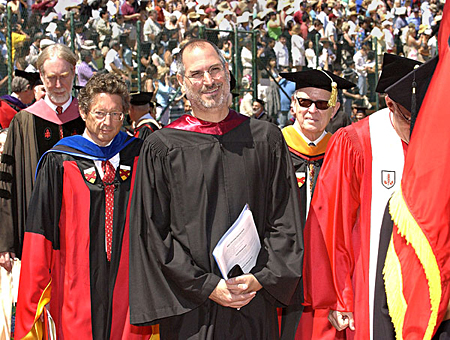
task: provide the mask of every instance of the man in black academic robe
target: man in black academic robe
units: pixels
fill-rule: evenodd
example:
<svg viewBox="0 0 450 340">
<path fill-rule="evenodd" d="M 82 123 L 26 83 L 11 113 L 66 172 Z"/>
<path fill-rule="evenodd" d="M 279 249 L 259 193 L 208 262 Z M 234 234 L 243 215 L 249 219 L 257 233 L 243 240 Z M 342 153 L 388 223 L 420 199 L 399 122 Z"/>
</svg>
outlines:
<svg viewBox="0 0 450 340">
<path fill-rule="evenodd" d="M 288 146 L 295 172 L 300 193 L 300 204 L 299 208 L 303 224 L 305 224 L 314 189 L 325 155 L 326 148 L 331 137 L 331 133 L 325 131 L 330 120 L 339 110 L 340 104 L 337 100 L 337 89 L 347 89 L 357 85 L 327 71 L 311 70 L 288 73 L 281 73 L 282 77 L 294 82 L 296 85 L 291 106 L 292 113 L 295 118 L 294 124 L 286 127 L 282 130 L 283 136 Z M 305 318 L 300 319 L 302 312 L 302 305 L 288 307 L 282 311 L 282 339 L 291 339 L 295 337 L 297 326 L 300 333 L 311 327 L 308 322 L 302 323 Z M 306 320 L 311 321 L 313 313 L 312 308 L 306 308 L 304 313 L 308 315 Z M 333 82 L 337 87 L 332 87 Z"/>
<path fill-rule="evenodd" d="M 132 203 L 130 227 L 130 292 L 130 317 L 133 324 L 160 324 L 161 339 L 276 339 L 279 335 L 276 307 L 291 304 L 293 296 L 300 298 L 303 245 L 297 186 L 288 151 L 280 131 L 275 125 L 246 117 L 228 109 L 231 99 L 228 66 L 212 42 L 193 40 L 180 53 L 178 79 L 192 105 L 193 116 L 183 116 L 165 128 L 152 134 L 145 140 L 137 169 L 135 190 Z M 256 264 L 250 272 L 225 281 L 212 255 L 213 250 L 219 240 L 237 218 L 247 203 L 252 211 L 261 245 Z"/>
<path fill-rule="evenodd" d="M 0 226 L 0 264 L 9 271 L 11 267 L 9 255 L 13 254 L 20 258 L 22 249 L 22 244 L 28 205 L 32 192 L 36 167 L 41 156 L 63 137 L 82 133 L 85 126 L 83 121 L 79 116 L 77 99 L 71 96 L 72 87 L 75 71 L 76 57 L 67 46 L 56 44 L 51 46 L 42 53 L 37 61 L 46 92 L 46 97 L 16 114 L 11 122 L 0 165 L 0 218 L 2 222 Z"/>
<path fill-rule="evenodd" d="M 139 138 L 144 140 L 146 137 L 155 131 L 161 129 L 161 125 L 155 120 L 156 116 L 155 103 L 151 101 L 153 96 L 153 92 L 141 92 L 139 93 L 131 94 L 130 105 L 130 118 L 133 123 L 134 129 L 134 137 Z"/>
</svg>

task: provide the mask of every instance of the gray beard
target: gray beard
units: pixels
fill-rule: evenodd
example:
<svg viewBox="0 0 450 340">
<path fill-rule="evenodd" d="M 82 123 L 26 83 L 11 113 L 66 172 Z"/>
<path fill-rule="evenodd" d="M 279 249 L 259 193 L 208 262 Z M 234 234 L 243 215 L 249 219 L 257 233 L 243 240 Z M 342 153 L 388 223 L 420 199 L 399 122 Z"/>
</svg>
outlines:
<svg viewBox="0 0 450 340">
<path fill-rule="evenodd" d="M 201 98 L 201 95 L 190 90 L 186 83 L 186 80 L 184 80 L 184 84 L 186 91 L 186 96 L 191 103 L 192 106 L 194 102 L 195 103 L 199 103 L 202 107 L 207 109 L 216 108 L 220 107 L 224 105 L 228 99 L 227 92 L 226 94 L 223 90 L 220 96 L 217 100 L 214 100 L 206 101 Z M 222 85 L 222 89 L 226 86 L 226 82 Z M 227 76 L 226 77 L 229 85 L 229 80 Z"/>
</svg>

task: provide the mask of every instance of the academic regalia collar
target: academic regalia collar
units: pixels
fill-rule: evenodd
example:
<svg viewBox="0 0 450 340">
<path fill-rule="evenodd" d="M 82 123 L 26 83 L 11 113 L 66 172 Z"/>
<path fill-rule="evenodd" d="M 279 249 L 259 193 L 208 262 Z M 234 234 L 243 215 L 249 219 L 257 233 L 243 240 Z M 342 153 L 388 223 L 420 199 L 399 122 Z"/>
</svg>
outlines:
<svg viewBox="0 0 450 340">
<path fill-rule="evenodd" d="M 69 107 L 72 102 L 73 99 L 71 95 L 69 99 L 66 103 L 65 103 L 62 105 L 56 105 L 53 103 L 51 101 L 47 95 L 44 98 L 44 100 L 49 107 L 54 111 L 56 112 L 58 106 L 61 106 L 63 111 L 62 112 L 66 111 L 68 107 Z"/>
<path fill-rule="evenodd" d="M 79 113 L 78 102 L 76 98 L 72 98 L 72 101 L 68 107 L 63 113 L 59 115 L 51 108 L 47 104 L 44 99 L 38 101 L 26 109 L 26 110 L 34 115 L 58 125 L 62 125 L 79 117 Z"/>
<path fill-rule="evenodd" d="M 123 149 L 130 143 L 134 140 L 134 137 L 129 137 L 124 131 L 119 131 L 118 135 L 116 136 L 108 146 L 104 147 L 99 146 L 80 135 L 76 135 L 68 137 L 62 139 L 57 143 L 55 145 L 53 149 L 57 151 L 64 149 L 58 148 L 61 146 L 66 146 L 81 152 L 80 156 L 91 159 L 100 160 L 108 160 Z"/>
<path fill-rule="evenodd" d="M 27 106 L 27 105 L 21 102 L 18 98 L 11 95 L 5 95 L 1 97 L 0 98 L 1 99 L 8 102 L 17 107 L 21 109 L 25 109 Z"/>
<path fill-rule="evenodd" d="M 48 153 L 53 152 L 62 153 L 80 157 L 87 159 L 104 161 L 108 160 L 122 150 L 128 145 L 136 139 L 129 136 L 124 132 L 120 131 L 110 144 L 106 147 L 99 146 L 80 135 L 75 135 L 61 139 L 55 146 L 44 154 L 39 161 L 37 168 L 36 175 L 43 157 Z"/>
<path fill-rule="evenodd" d="M 201 133 L 205 134 L 218 135 L 223 135 L 227 133 L 232 130 L 239 125 L 250 118 L 246 116 L 240 114 L 235 111 L 230 109 L 229 113 L 225 119 L 217 123 L 210 122 L 204 121 L 192 116 L 188 115 L 184 115 L 166 127 L 169 128 L 189 131 Z"/>
<path fill-rule="evenodd" d="M 295 128 L 291 125 L 284 128 L 282 131 L 284 138 L 290 150 L 291 150 L 295 153 L 299 153 L 303 155 L 311 156 L 315 156 L 320 155 L 325 153 L 328 142 L 332 136 L 330 133 L 326 133 L 322 139 L 318 142 L 316 146 L 310 146 L 302 137 Z"/>
<path fill-rule="evenodd" d="M 305 135 L 302 131 L 298 123 L 298 121 L 296 121 L 293 125 L 293 126 L 298 133 L 305 141 L 308 145 L 316 146 L 320 144 L 318 143 L 326 136 L 327 132 L 324 130 L 320 136 L 316 139 L 315 140 L 311 140 L 305 136 Z"/>
<path fill-rule="evenodd" d="M 146 114 L 139 120 L 135 127 L 135 129 L 137 129 L 146 124 L 151 123 L 155 125 L 160 129 L 162 128 L 161 124 L 154 119 L 150 114 Z"/>
</svg>

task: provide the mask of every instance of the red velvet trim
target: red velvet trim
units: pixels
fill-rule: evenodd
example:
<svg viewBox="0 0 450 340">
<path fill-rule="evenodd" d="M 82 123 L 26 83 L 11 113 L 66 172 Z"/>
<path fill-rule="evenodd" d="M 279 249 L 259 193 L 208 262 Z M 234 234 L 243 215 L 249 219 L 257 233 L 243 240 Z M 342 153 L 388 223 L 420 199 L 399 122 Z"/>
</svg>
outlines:
<svg viewBox="0 0 450 340">
<path fill-rule="evenodd" d="M 238 113 L 233 110 L 230 110 L 226 118 L 220 122 L 216 123 L 204 121 L 189 115 L 184 115 L 166 127 L 167 128 L 177 129 L 201 133 L 206 134 L 219 135 L 223 135 L 227 133 L 242 123 L 250 118 L 245 116 Z"/>
</svg>

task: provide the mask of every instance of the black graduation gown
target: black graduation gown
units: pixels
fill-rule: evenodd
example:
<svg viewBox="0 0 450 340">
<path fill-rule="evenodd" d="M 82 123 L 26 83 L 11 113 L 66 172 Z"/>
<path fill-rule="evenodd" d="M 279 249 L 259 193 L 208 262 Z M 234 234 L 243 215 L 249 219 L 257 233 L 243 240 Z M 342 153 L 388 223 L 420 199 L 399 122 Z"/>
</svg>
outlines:
<svg viewBox="0 0 450 340">
<path fill-rule="evenodd" d="M 265 112 L 264 112 L 258 117 L 254 117 L 254 118 L 259 120 L 271 122 L 271 123 L 276 124 L 276 119 L 275 119 L 271 117 L 269 117 L 269 115 Z"/>
<path fill-rule="evenodd" d="M 278 337 L 276 306 L 288 305 L 293 297 L 301 299 L 301 294 L 294 294 L 301 286 L 303 247 L 302 227 L 298 210 L 298 191 L 289 153 L 278 128 L 272 124 L 230 113 L 224 121 L 237 119 L 241 122 L 233 128 L 223 128 L 222 123 L 200 123 L 194 117 L 184 116 L 167 127 L 152 134 L 145 140 L 137 170 L 135 191 L 132 202 L 130 229 L 130 292 L 131 323 L 135 324 L 160 323 L 161 339 L 274 339 Z M 248 305 L 238 310 L 221 306 L 208 298 L 222 277 L 212 255 L 213 248 L 238 216 L 247 202 L 252 211 L 262 246 L 256 265 L 251 271 L 263 287 Z M 198 129 L 188 125 L 180 127 L 182 121 L 194 121 Z"/>
<path fill-rule="evenodd" d="M 6 251 L 13 252 L 20 258 L 28 206 L 34 183 L 36 166 L 40 157 L 60 140 L 59 125 L 32 114 L 24 109 L 15 115 L 10 125 L 0 164 L 0 218 L 1 222 L 0 233 L 0 252 Z M 79 117 L 62 125 L 64 137 L 83 133 L 85 126 L 84 121 Z"/>
<path fill-rule="evenodd" d="M 149 135 L 155 131 L 159 130 L 160 128 L 153 119 L 146 119 L 144 120 L 139 122 L 137 126 L 134 130 L 134 137 L 142 139 L 146 139 Z"/>
<path fill-rule="evenodd" d="M 133 168 L 137 161 L 142 141 L 135 139 L 120 151 L 120 163 L 117 169 L 115 178 L 113 228 L 111 262 L 107 260 L 105 246 L 105 187 L 92 160 L 77 156 L 53 152 L 46 154 L 42 160 L 30 204 L 25 238 L 17 313 L 16 335 L 23 336 L 29 332 L 47 286 L 51 285 L 51 297 L 49 308 L 56 325 L 57 338 L 127 339 L 142 338 L 142 335 L 134 334 L 128 321 L 128 252 L 129 248 L 127 214 L 128 203 L 132 193 L 132 179 Z M 56 146 L 59 150 L 79 152 L 66 146 Z"/>
</svg>

